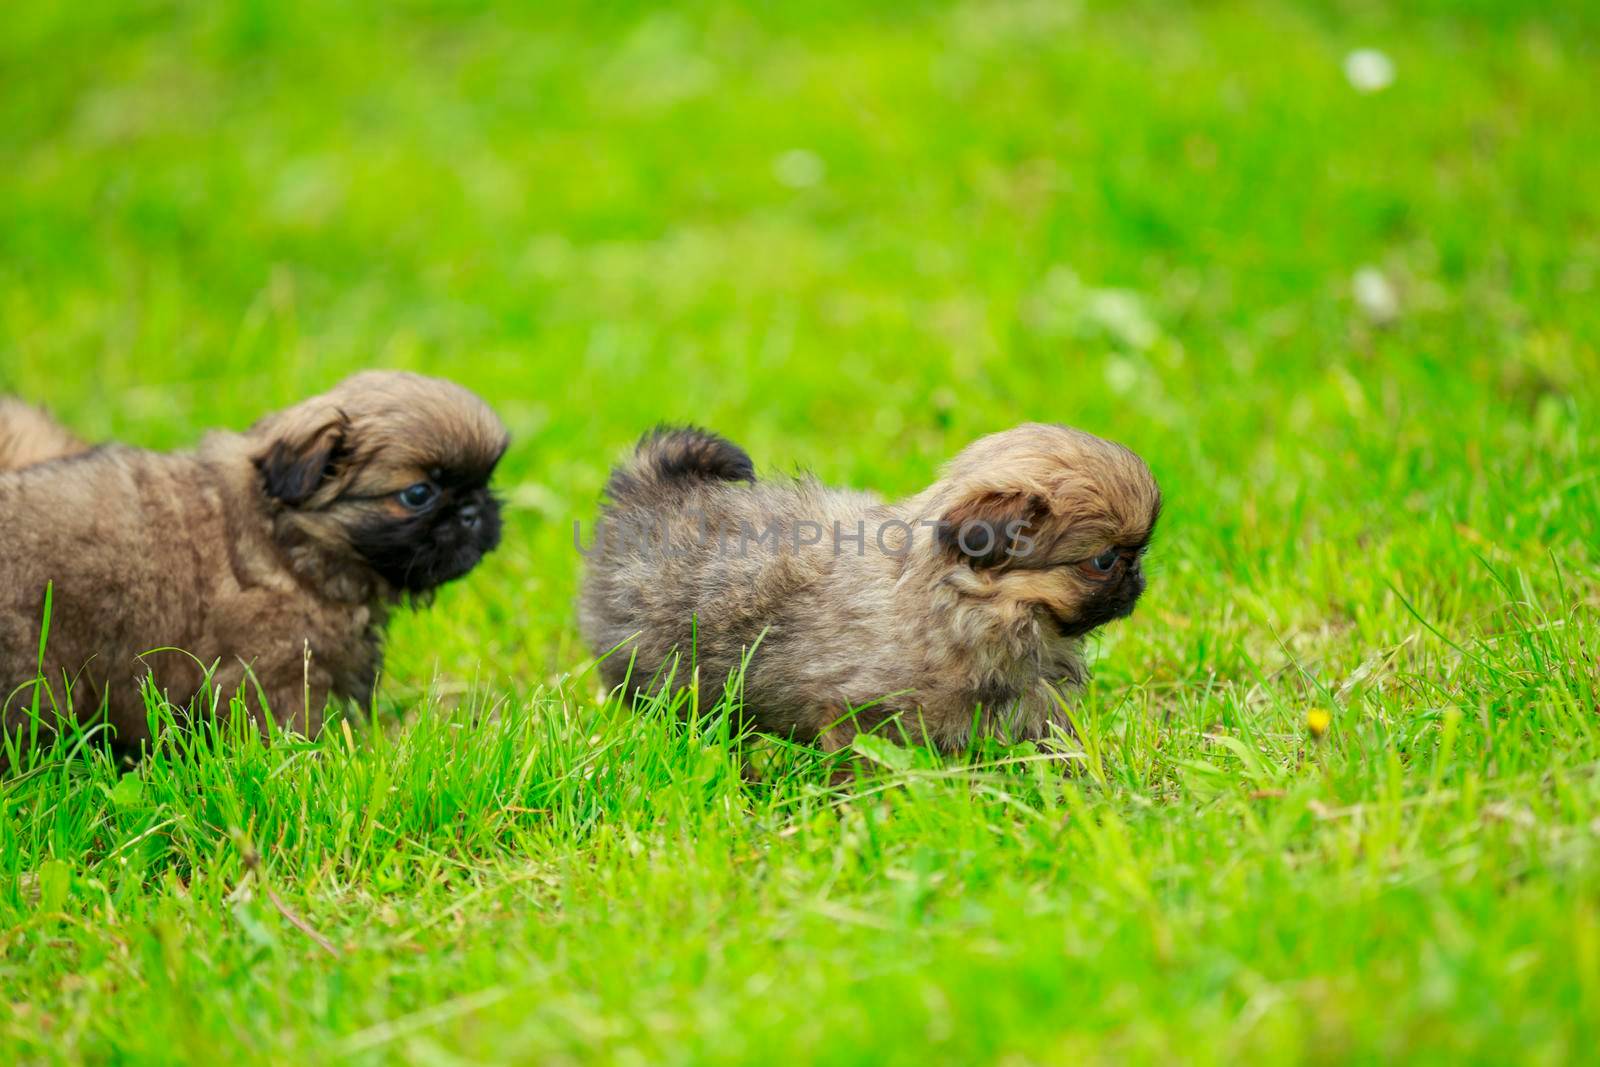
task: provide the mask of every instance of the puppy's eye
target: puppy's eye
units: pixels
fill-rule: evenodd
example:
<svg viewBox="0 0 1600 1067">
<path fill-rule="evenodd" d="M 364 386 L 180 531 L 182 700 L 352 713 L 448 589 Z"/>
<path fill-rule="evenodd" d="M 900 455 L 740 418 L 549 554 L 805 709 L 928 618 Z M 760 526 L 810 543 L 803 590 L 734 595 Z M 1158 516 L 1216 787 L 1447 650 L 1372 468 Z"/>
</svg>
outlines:
<svg viewBox="0 0 1600 1067">
<path fill-rule="evenodd" d="M 433 485 L 427 482 L 418 482 L 397 493 L 400 503 L 413 510 L 420 510 L 428 506 L 436 496 L 436 490 Z"/>
<path fill-rule="evenodd" d="M 1116 548 L 1111 548 L 1097 556 L 1079 564 L 1080 570 L 1090 577 L 1098 579 L 1108 577 L 1117 567 L 1121 559 L 1121 554 Z"/>
</svg>

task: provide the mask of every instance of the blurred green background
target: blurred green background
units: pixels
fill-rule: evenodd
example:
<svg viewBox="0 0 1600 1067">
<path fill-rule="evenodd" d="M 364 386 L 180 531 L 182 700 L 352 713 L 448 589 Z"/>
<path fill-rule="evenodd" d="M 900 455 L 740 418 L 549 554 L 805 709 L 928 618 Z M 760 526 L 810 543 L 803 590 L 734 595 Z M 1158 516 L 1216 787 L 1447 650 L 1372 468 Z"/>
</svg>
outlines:
<svg viewBox="0 0 1600 1067">
<path fill-rule="evenodd" d="M 1148 458 L 1168 498 L 1144 605 L 1099 644 L 1101 685 L 1171 732 L 1144 753 L 1172 835 L 1216 807 L 1184 782 L 1207 729 L 1244 729 L 1271 710 L 1284 773 L 1317 787 L 1295 737 L 1306 703 L 1358 709 L 1371 675 L 1387 677 L 1381 710 L 1361 713 L 1329 802 L 1391 801 L 1472 775 L 1514 780 L 1537 809 L 1547 768 L 1577 769 L 1544 817 L 1568 831 L 1559 864 L 1519 837 L 1486 864 L 1462 923 L 1524 922 L 1450 977 L 1494 982 L 1535 960 L 1559 973 L 1519 985 L 1501 1016 L 1462 986 L 1424 982 L 1455 940 L 1430 929 L 1387 931 L 1401 964 L 1375 971 L 1352 930 L 1379 929 L 1382 904 L 1325 945 L 1310 936 L 1273 981 L 1316 971 L 1316 952 L 1334 952 L 1324 983 L 1282 993 L 1321 1021 L 1280 1042 L 1235 1034 L 1251 999 L 1186 1001 L 1131 1045 L 1162 1059 L 1295 1049 L 1304 1057 L 1446 1053 L 1578 1055 L 1600 1002 L 1594 975 L 1554 961 L 1561 932 L 1595 920 L 1594 887 L 1595 760 L 1593 615 L 1600 602 L 1600 149 L 1600 5 L 1471 2 L 909 3 L 495 5 L 472 2 L 8 3 L 0 17 L 0 388 L 46 403 L 86 435 L 178 448 L 211 426 L 239 427 L 361 368 L 390 365 L 450 376 L 485 394 L 515 434 L 498 481 L 512 508 L 505 546 L 475 574 L 393 628 L 384 709 L 404 720 L 420 695 L 482 690 L 512 702 L 586 660 L 572 618 L 579 569 L 571 523 L 590 519 L 608 464 L 657 420 L 701 422 L 745 445 L 765 473 L 798 468 L 891 495 L 918 490 L 970 438 L 1031 418 L 1067 422 L 1124 442 Z M 1450 649 L 1520 633 L 1517 609 L 1546 610 L 1559 655 L 1466 668 Z M 1249 932 L 1257 904 L 1220 881 L 1188 898 L 1194 914 Z M 1433 769 L 1442 707 L 1466 708 L 1467 739 Z M 1338 875 L 1313 869 L 1294 884 L 1299 908 L 1340 893 Z M 1396 860 L 1402 878 L 1442 861 L 1420 830 Z M 1124 998 L 1093 1026 L 1136 1028 L 1140 999 L 1106 974 Z M 866 1028 L 854 1049 L 864 1063 L 893 1059 Z M 30 966 L 11 957 L 12 999 L 30 998 Z M 1499 909 L 1523 875 L 1540 907 Z M 1150 801 L 1110 792 L 1103 802 L 1130 819 Z M 1524 728 L 1517 715 L 1558 703 L 1564 717 Z M 317 1016 L 305 1041 L 364 1021 Z M 1436 836 L 1466 846 L 1482 829 L 1469 819 Z M 1227 834 L 1199 868 L 1228 867 Z M 1275 844 L 1240 869 L 1277 869 Z M 422 988 L 413 1007 L 458 993 Z"/>
</svg>

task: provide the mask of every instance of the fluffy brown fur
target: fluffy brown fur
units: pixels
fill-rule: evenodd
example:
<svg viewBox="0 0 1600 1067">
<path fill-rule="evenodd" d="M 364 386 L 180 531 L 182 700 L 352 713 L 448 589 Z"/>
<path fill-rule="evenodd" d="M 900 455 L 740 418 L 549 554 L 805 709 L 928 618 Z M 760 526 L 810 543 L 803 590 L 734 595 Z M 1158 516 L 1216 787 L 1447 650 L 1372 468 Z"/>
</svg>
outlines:
<svg viewBox="0 0 1600 1067">
<path fill-rule="evenodd" d="M 502 424 L 479 398 L 453 383 L 400 372 L 369 372 L 352 377 L 327 393 L 265 418 L 243 433 L 213 432 L 192 452 L 161 454 L 111 444 L 0 473 L 0 692 L 8 732 L 27 724 L 39 685 L 39 705 L 87 721 L 105 707 L 118 744 L 129 747 L 149 737 L 140 685 L 147 676 L 174 706 L 189 707 L 213 667 L 213 692 L 225 703 L 242 685 L 253 716 L 265 705 L 279 723 L 315 732 L 329 695 L 367 702 L 380 665 L 382 632 L 390 606 L 464 574 L 499 541 L 499 512 L 486 484 L 508 441 Z M 37 682 L 42 606 L 48 584 L 52 606 L 41 684 Z"/>
<path fill-rule="evenodd" d="M 13 398 L 0 397 L 0 471 L 15 470 L 48 460 L 78 454 L 90 447 L 42 411 Z"/>
<path fill-rule="evenodd" d="M 931 487 L 905 501 L 887 504 L 866 493 L 826 488 L 813 480 L 757 481 L 749 458 L 733 444 L 698 430 L 657 430 L 611 476 L 601 522 L 594 534 L 580 610 L 583 633 L 598 656 L 606 684 L 647 691 L 693 654 L 702 682 L 721 683 L 749 655 L 742 696 L 746 713 L 761 729 L 839 747 L 855 733 L 897 716 L 906 733 L 948 750 L 965 746 L 973 728 L 1014 738 L 1041 738 L 1066 722 L 1061 700 L 1084 681 L 1083 637 L 1098 626 L 1129 613 L 1145 586 L 1140 563 L 1160 511 L 1159 489 L 1144 463 L 1128 449 L 1082 432 L 1053 425 L 1027 424 L 977 441 L 955 458 Z"/>
</svg>

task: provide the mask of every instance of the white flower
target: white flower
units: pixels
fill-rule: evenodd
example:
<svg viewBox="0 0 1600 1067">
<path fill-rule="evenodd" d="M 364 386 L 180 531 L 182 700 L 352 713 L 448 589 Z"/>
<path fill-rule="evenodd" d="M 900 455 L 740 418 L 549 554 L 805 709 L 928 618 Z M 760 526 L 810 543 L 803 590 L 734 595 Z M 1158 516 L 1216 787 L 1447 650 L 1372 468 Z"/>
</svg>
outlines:
<svg viewBox="0 0 1600 1067">
<path fill-rule="evenodd" d="M 1400 309 L 1398 296 L 1392 284 L 1380 269 L 1370 266 L 1364 266 L 1356 271 L 1352 279 L 1352 294 L 1357 305 L 1370 322 L 1380 326 L 1391 323 L 1399 316 Z"/>
<path fill-rule="evenodd" d="M 1368 93 L 1380 91 L 1393 83 L 1395 76 L 1395 68 L 1391 59 L 1384 53 L 1375 49 L 1362 48 L 1346 54 L 1343 65 L 1344 73 L 1351 86 L 1359 92 Z"/>
</svg>

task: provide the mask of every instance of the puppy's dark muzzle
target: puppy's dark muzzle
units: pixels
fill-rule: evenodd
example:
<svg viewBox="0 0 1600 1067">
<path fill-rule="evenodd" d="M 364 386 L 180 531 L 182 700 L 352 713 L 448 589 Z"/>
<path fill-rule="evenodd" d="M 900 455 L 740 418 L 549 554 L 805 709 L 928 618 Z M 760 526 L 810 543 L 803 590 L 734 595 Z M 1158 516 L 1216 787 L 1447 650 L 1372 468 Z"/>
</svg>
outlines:
<svg viewBox="0 0 1600 1067">
<path fill-rule="evenodd" d="M 482 556 L 497 547 L 501 537 L 502 527 L 498 503 L 486 491 L 472 497 L 435 529 L 435 542 L 440 558 L 436 571 L 442 581 L 457 577 L 475 565 Z"/>
<path fill-rule="evenodd" d="M 502 527 L 499 502 L 486 490 L 482 490 L 459 509 L 456 518 L 457 526 L 467 541 L 481 553 L 486 553 L 498 546 L 501 537 Z"/>
<path fill-rule="evenodd" d="M 467 574 L 500 542 L 502 527 L 498 502 L 486 488 L 465 495 L 454 509 L 441 508 L 436 514 L 422 516 L 402 524 L 386 522 L 373 524 L 359 534 L 355 546 L 385 579 L 398 588 L 413 593 L 422 593 Z"/>
<path fill-rule="evenodd" d="M 1049 613 L 1063 635 L 1067 637 L 1081 637 L 1108 623 L 1131 615 L 1146 586 L 1146 581 L 1140 569 L 1135 566 L 1096 599 L 1086 604 L 1080 614 L 1074 617 L 1065 617 L 1053 611 Z"/>
</svg>

